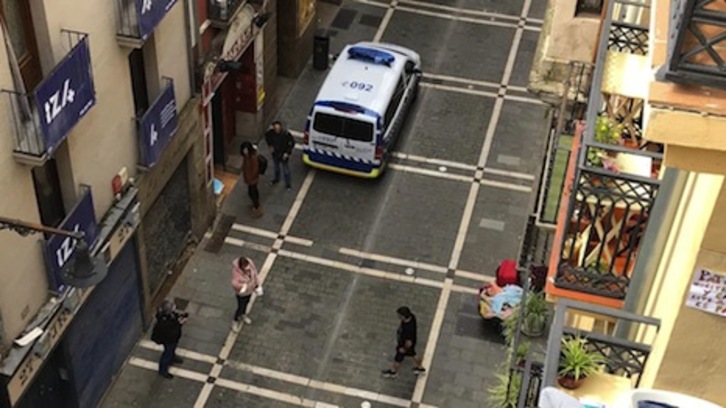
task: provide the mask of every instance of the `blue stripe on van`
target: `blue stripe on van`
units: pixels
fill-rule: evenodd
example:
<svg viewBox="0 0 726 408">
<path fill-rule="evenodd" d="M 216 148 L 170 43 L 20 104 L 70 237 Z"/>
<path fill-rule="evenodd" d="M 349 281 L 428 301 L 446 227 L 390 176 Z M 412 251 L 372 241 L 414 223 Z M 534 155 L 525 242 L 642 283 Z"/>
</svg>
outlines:
<svg viewBox="0 0 726 408">
<path fill-rule="evenodd" d="M 318 153 L 313 149 L 306 149 L 303 150 L 307 154 L 311 161 L 322 164 L 364 173 L 369 173 L 375 169 L 381 167 L 381 164 L 374 164 L 358 162 L 354 162 L 354 161 Z"/>
<path fill-rule="evenodd" d="M 376 112 L 358 105 L 345 102 L 334 101 L 326 100 L 316 101 L 315 104 L 317 106 L 329 107 L 338 110 L 347 110 L 352 111 L 363 114 L 367 116 L 370 116 L 376 119 L 378 126 L 376 126 L 380 129 L 381 115 Z"/>
</svg>

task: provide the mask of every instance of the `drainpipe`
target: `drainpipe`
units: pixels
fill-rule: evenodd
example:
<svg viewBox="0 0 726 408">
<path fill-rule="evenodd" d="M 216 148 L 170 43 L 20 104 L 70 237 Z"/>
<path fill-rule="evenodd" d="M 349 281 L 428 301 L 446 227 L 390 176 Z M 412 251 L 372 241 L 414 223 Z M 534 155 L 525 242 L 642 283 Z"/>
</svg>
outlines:
<svg viewBox="0 0 726 408">
<path fill-rule="evenodd" d="M 187 49 L 188 79 L 192 96 L 195 94 L 196 86 L 195 82 L 196 62 L 194 53 L 193 44 L 199 44 L 199 31 L 197 21 L 196 3 L 191 0 L 184 0 L 185 37 Z"/>
<path fill-rule="evenodd" d="M 676 215 L 680 200 L 684 190 L 688 176 L 688 172 L 672 168 L 665 168 L 664 176 L 660 183 L 659 189 L 639 251 L 639 255 L 634 268 L 622 310 L 633 313 L 643 315 L 658 269 L 659 263 L 663 255 L 666 243 Z M 632 340 L 635 333 L 633 329 L 638 329 L 628 322 L 616 325 L 614 336 L 619 338 Z"/>
</svg>

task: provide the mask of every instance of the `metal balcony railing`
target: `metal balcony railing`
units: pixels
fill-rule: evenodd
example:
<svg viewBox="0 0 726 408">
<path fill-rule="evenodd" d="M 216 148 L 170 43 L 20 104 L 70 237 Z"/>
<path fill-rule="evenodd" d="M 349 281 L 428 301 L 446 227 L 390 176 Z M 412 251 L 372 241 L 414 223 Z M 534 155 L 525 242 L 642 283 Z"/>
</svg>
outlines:
<svg viewBox="0 0 726 408">
<path fill-rule="evenodd" d="M 726 89 L 726 52 L 724 48 L 726 37 L 723 32 L 726 21 L 726 5 L 723 1 L 707 0 L 682 0 L 671 2 L 671 17 L 669 30 L 667 70 L 664 77 L 671 81 L 686 84 L 711 86 Z"/>
<path fill-rule="evenodd" d="M 586 339 L 586 349 L 602 356 L 604 361 L 602 368 L 603 373 L 628 378 L 633 389 L 638 387 L 654 342 L 661 324 L 660 320 L 642 316 L 616 309 L 567 300 L 557 302 L 554 318 L 550 330 L 544 370 L 543 386 L 555 386 L 558 376 L 562 340 L 578 337 Z M 565 321 L 577 321 L 576 316 L 595 317 L 596 321 L 603 323 L 600 330 L 591 329 L 587 330 L 567 325 Z"/>
<path fill-rule="evenodd" d="M 13 78 L 17 88 L 23 91 L 3 89 L 0 91 L 7 99 L 13 125 L 14 157 L 20 162 L 31 165 L 42 165 L 65 138 L 74 125 L 80 120 L 95 103 L 95 95 L 89 45 L 87 34 L 68 30 L 60 30 L 66 40 L 69 51 L 55 67 L 32 92 L 27 92 L 23 89 L 22 80 L 19 76 Z"/>
<path fill-rule="evenodd" d="M 576 121 L 582 120 L 589 96 L 592 65 L 579 62 L 571 62 L 568 67 L 568 74 L 563 89 L 563 94 L 559 109 L 554 112 L 551 122 L 548 140 L 548 148 L 537 194 L 537 224 L 555 228 L 561 203 L 563 189 L 565 185 L 567 166 L 572 150 L 572 145 Z"/>
<path fill-rule="evenodd" d="M 606 68 L 613 72 L 613 61 L 623 60 L 640 62 L 647 53 L 648 29 L 642 23 L 648 19 L 649 3 L 626 0 L 609 1 L 601 29 L 599 46 L 591 83 L 584 130 L 574 172 L 574 182 L 567 209 L 567 216 L 561 228 L 560 257 L 553 283 L 559 288 L 621 300 L 625 297 L 641 244 L 657 194 L 659 183 L 658 178 L 662 156 L 662 147 L 642 142 L 642 130 L 643 100 L 638 93 L 628 93 L 632 87 L 609 83 L 603 80 Z M 622 76 L 615 75 L 610 81 L 622 80 Z M 618 94 L 624 89 L 625 94 Z"/>
<path fill-rule="evenodd" d="M 245 2 L 242 0 L 207 0 L 207 6 L 208 18 L 213 24 L 220 25 L 227 25 L 240 7 Z"/>
<path fill-rule="evenodd" d="M 117 39 L 122 45 L 139 48 L 143 45 L 144 41 L 150 36 L 155 28 L 161 21 L 169 10 L 176 4 L 177 0 L 156 0 L 152 1 L 144 0 L 115 0 L 117 21 Z"/>
</svg>

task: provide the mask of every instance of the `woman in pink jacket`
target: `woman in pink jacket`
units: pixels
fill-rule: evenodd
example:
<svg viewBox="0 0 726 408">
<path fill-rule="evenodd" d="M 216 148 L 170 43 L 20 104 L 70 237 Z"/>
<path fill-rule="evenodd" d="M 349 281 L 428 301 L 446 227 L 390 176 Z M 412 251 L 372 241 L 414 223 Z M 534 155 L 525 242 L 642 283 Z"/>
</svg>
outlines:
<svg viewBox="0 0 726 408">
<path fill-rule="evenodd" d="M 239 332 L 242 325 L 241 320 L 248 325 L 252 323 L 251 319 L 246 314 L 247 307 L 251 297 L 258 285 L 258 274 L 254 263 L 248 258 L 244 257 L 240 257 L 233 262 L 233 266 L 231 284 L 236 293 L 237 303 L 237 309 L 235 313 L 232 328 L 235 332 Z"/>
</svg>

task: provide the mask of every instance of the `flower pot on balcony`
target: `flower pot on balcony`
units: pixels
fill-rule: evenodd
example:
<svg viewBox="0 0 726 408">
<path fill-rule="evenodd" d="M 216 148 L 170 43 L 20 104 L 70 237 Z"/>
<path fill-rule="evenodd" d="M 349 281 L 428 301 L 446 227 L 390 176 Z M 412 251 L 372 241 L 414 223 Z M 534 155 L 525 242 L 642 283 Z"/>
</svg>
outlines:
<svg viewBox="0 0 726 408">
<path fill-rule="evenodd" d="M 573 377 L 569 376 L 558 376 L 558 384 L 564 388 L 572 390 L 579 388 L 585 381 L 586 377 L 580 377 L 578 380 Z"/>
</svg>

